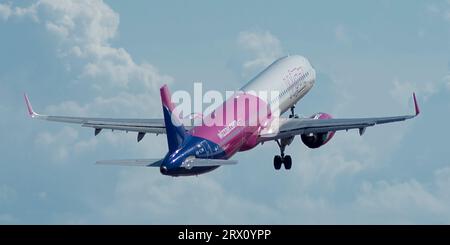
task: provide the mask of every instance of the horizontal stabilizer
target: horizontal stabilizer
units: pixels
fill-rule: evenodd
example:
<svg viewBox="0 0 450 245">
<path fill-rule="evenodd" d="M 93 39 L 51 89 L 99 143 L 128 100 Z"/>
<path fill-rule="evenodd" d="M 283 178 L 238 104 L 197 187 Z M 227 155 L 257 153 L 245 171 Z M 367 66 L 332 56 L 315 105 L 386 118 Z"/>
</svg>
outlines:
<svg viewBox="0 0 450 245">
<path fill-rule="evenodd" d="M 154 167 L 158 167 L 162 164 L 162 159 L 125 159 L 121 160 L 107 160 L 97 161 L 96 164 L 107 165 L 112 165 L 131 166 L 141 166 Z"/>
<path fill-rule="evenodd" d="M 197 167 L 220 166 L 225 165 L 230 165 L 237 164 L 237 161 L 235 160 L 212 159 L 207 159 L 193 158 L 189 158 L 191 159 L 186 159 L 182 165 L 182 167 L 188 168 Z"/>
</svg>

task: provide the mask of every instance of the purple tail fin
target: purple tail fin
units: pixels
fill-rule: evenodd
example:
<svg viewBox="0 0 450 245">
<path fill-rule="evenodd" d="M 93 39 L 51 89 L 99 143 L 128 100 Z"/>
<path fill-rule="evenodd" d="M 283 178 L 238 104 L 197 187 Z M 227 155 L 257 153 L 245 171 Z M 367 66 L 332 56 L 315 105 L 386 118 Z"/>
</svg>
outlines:
<svg viewBox="0 0 450 245">
<path fill-rule="evenodd" d="M 174 109 L 174 106 L 171 101 L 170 93 L 166 84 L 160 88 L 160 92 L 165 124 L 167 140 L 168 143 L 169 153 L 171 153 L 178 149 L 186 137 L 186 131 L 183 125 L 176 117 L 171 115 Z"/>
</svg>

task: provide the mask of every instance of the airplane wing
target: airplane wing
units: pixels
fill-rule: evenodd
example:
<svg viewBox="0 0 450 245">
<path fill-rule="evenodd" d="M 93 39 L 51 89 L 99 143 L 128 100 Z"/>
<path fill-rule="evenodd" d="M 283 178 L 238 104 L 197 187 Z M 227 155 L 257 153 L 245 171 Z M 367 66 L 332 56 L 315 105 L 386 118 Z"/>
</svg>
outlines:
<svg viewBox="0 0 450 245">
<path fill-rule="evenodd" d="M 163 159 L 124 159 L 122 160 L 107 160 L 97 161 L 96 164 L 105 165 L 111 165 L 130 166 L 139 166 L 156 167 L 160 167 Z"/>
<path fill-rule="evenodd" d="M 145 136 L 146 133 L 165 134 L 165 126 L 164 119 L 130 119 L 108 118 L 75 117 L 61 116 L 56 116 L 42 115 L 35 112 L 32 107 L 28 97 L 25 93 L 24 95 L 25 100 L 30 117 L 37 119 L 56 122 L 79 124 L 83 127 L 87 127 L 94 128 L 95 135 L 98 135 L 102 129 L 106 129 L 127 131 L 138 132 L 138 142 Z"/>
<path fill-rule="evenodd" d="M 375 125 L 407 120 L 415 117 L 420 114 L 420 110 L 414 93 L 413 97 L 415 109 L 415 114 L 411 115 L 388 117 L 360 118 L 334 119 L 320 119 L 320 120 L 308 118 L 286 118 L 280 119 L 278 126 L 261 132 L 260 137 L 261 142 L 280 139 L 302 134 L 319 133 L 334 131 L 354 129 L 359 129 L 359 134 L 362 135 L 367 127 L 373 126 Z"/>
</svg>

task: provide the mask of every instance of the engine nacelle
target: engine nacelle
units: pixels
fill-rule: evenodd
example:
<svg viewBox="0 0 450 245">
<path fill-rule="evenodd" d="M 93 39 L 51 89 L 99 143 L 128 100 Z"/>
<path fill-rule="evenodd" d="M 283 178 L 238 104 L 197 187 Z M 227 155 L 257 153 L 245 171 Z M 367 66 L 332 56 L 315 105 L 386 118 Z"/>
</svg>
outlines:
<svg viewBox="0 0 450 245">
<path fill-rule="evenodd" d="M 330 131 L 328 132 L 320 133 L 302 134 L 301 137 L 302 142 L 308 147 L 313 149 L 318 148 L 324 145 L 334 136 L 335 132 L 334 131 Z M 316 113 L 309 118 L 317 120 L 326 119 L 330 119 L 333 117 L 332 116 L 326 113 Z"/>
</svg>

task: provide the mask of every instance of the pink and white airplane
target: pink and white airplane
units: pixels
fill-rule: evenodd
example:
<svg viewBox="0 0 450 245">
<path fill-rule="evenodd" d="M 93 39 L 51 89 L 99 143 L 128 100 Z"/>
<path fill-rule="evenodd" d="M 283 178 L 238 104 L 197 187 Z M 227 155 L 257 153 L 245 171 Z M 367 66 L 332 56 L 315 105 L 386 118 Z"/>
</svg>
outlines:
<svg viewBox="0 0 450 245">
<path fill-rule="evenodd" d="M 415 114 L 402 116 L 367 118 L 351 118 L 335 119 L 327 113 L 317 113 L 308 118 L 299 118 L 294 112 L 294 105 L 314 86 L 316 73 L 307 59 L 301 56 L 291 55 L 275 61 L 238 91 L 242 92 L 231 97 L 207 116 L 202 118 L 203 123 L 197 126 L 186 127 L 172 114 L 175 108 L 171 101 L 170 94 L 166 85 L 162 86 L 160 90 L 164 119 L 132 119 L 98 118 L 55 116 L 40 115 L 34 112 L 26 94 L 24 95 L 29 115 L 33 118 L 50 121 L 80 124 L 84 127 L 94 128 L 96 136 L 103 129 L 130 131 L 138 132 L 137 137 L 138 143 L 147 133 L 162 134 L 166 133 L 168 145 L 168 151 L 164 158 L 97 161 L 101 164 L 130 165 L 138 166 L 159 167 L 162 174 L 172 176 L 185 176 L 202 174 L 213 170 L 223 165 L 237 164 L 237 161 L 229 159 L 238 152 L 249 150 L 267 141 L 276 141 L 280 150 L 280 155 L 276 155 L 273 160 L 274 169 L 279 170 L 284 163 L 285 169 L 290 169 L 292 165 L 292 160 L 290 156 L 285 154 L 285 148 L 293 142 L 295 136 L 300 136 L 303 143 L 310 148 L 318 148 L 329 142 L 336 132 L 340 130 L 358 129 L 361 136 L 367 127 L 414 118 L 420 113 L 415 94 L 413 94 Z M 259 91 L 279 91 L 278 96 L 270 99 L 256 96 L 254 92 Z M 291 113 L 288 118 L 278 117 L 289 109 Z M 222 123 L 213 123 L 218 121 Z"/>
</svg>

